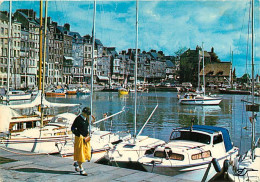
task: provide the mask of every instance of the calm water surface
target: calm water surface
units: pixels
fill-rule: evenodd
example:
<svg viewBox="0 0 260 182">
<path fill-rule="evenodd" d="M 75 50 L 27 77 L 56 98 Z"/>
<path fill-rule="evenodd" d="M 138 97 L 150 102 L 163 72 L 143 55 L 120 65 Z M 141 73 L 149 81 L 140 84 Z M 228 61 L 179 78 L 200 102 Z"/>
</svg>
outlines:
<svg viewBox="0 0 260 182">
<path fill-rule="evenodd" d="M 251 125 L 248 118 L 252 116 L 252 112 L 246 112 L 246 103 L 241 101 L 241 99 L 251 99 L 251 96 L 237 95 L 223 95 L 223 100 L 219 106 L 197 106 L 179 105 L 176 92 L 151 92 L 147 93 L 138 93 L 137 104 L 137 134 L 146 121 L 157 104 L 159 106 L 143 131 L 142 134 L 168 141 L 173 128 L 186 126 L 190 126 L 193 117 L 195 120 L 195 124 L 218 126 L 227 128 L 229 130 L 233 143 L 240 148 L 241 154 L 250 148 L 251 136 Z M 104 130 L 108 130 L 113 132 L 122 131 L 130 131 L 133 135 L 134 131 L 134 93 L 128 94 L 130 95 L 119 96 L 117 92 L 95 92 L 93 95 L 93 112 L 96 117 L 96 120 L 102 119 L 105 112 L 109 115 L 119 112 L 124 106 L 126 111 L 98 125 Z M 67 103 L 82 103 L 81 107 L 90 106 L 90 96 L 83 95 L 85 96 L 67 96 L 64 98 L 55 98 L 47 97 L 47 100 L 54 102 Z M 257 116 L 256 127 L 256 136 L 259 137 L 260 133 L 260 125 Z M 256 103 L 259 103 L 259 97 L 255 97 Z M 79 109 L 72 109 L 71 112 L 77 112 Z"/>
</svg>

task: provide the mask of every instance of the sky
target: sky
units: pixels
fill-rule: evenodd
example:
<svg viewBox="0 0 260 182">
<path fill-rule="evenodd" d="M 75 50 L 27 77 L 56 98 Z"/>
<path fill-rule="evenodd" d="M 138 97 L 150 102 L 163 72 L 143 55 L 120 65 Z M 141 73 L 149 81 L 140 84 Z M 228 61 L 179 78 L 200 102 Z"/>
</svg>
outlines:
<svg viewBox="0 0 260 182">
<path fill-rule="evenodd" d="M 204 50 L 209 51 L 214 47 L 214 51 L 218 56 L 221 61 L 232 61 L 231 51 L 233 54 L 233 66 L 236 70 L 236 75 L 239 77 L 246 73 L 251 74 L 251 20 L 249 17 L 251 9 L 250 6 L 250 0 L 161 0 L 145 1 L 140 0 L 138 3 L 138 47 L 143 51 L 149 51 L 152 49 L 159 51 L 163 51 L 165 55 L 171 55 L 175 56 L 175 52 L 182 48 L 195 50 L 197 45 L 201 47 L 203 43 Z M 96 5 L 96 18 L 95 25 L 96 29 L 95 34 L 96 38 L 100 39 L 104 46 L 109 47 L 115 47 L 118 52 L 136 47 L 136 1 L 118 0 L 119 1 L 104 0 L 106 1 L 97 0 Z M 57 0 L 48 1 L 48 15 L 61 26 L 68 22 L 71 26 L 71 31 L 79 32 L 83 36 L 87 34 L 91 35 L 93 24 L 93 1 L 87 0 L 83 1 Z M 259 0 L 255 0 L 254 12 L 254 42 L 255 74 L 260 74 L 260 46 L 259 42 L 260 30 L 260 15 Z M 39 1 L 12 1 L 12 13 L 19 9 L 35 9 L 39 18 Z M 9 1 L 0 0 L 0 11 L 9 10 Z"/>
</svg>

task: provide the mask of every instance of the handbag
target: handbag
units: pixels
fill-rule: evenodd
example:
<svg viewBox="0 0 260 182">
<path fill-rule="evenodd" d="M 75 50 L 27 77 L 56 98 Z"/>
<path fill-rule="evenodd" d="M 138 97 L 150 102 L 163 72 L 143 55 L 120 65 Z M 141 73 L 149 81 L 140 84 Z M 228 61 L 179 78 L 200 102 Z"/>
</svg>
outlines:
<svg viewBox="0 0 260 182">
<path fill-rule="evenodd" d="M 83 139 L 83 140 L 85 143 L 89 142 L 91 138 L 89 137 L 91 136 L 88 136 Z"/>
</svg>

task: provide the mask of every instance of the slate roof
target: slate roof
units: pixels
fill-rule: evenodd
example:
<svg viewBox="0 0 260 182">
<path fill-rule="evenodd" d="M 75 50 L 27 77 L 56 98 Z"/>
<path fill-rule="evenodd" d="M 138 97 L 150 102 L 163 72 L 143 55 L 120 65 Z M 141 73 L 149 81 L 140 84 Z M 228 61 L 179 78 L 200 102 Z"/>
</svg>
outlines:
<svg viewBox="0 0 260 182">
<path fill-rule="evenodd" d="M 103 46 L 102 42 L 98 39 L 95 39 L 95 41 L 96 45 L 100 45 Z"/>
<path fill-rule="evenodd" d="M 150 55 L 155 59 L 157 59 L 158 55 L 158 54 L 154 52 L 150 52 Z"/>
<path fill-rule="evenodd" d="M 8 18 L 4 13 L 0 12 L 0 19 L 3 20 L 8 21 Z"/>
<path fill-rule="evenodd" d="M 34 23 L 35 24 L 39 24 L 36 20 L 29 18 L 27 15 L 20 11 L 16 11 L 18 12 L 25 18 L 29 21 L 28 22 Z"/>
<path fill-rule="evenodd" d="M 168 60 L 166 60 L 166 67 L 171 68 L 169 67 L 174 67 L 174 65 L 172 61 Z"/>
</svg>

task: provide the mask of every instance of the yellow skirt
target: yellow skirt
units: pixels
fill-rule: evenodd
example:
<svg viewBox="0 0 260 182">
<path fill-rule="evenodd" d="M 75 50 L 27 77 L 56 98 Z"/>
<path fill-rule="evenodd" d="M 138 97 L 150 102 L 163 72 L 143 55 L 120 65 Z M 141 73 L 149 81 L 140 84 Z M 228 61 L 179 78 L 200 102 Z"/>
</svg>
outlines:
<svg viewBox="0 0 260 182">
<path fill-rule="evenodd" d="M 74 161 L 82 162 L 82 163 L 86 161 L 86 160 L 90 160 L 91 158 L 91 148 L 90 141 L 86 142 L 83 141 L 84 137 L 80 135 L 80 137 L 75 136 L 74 151 Z"/>
</svg>

